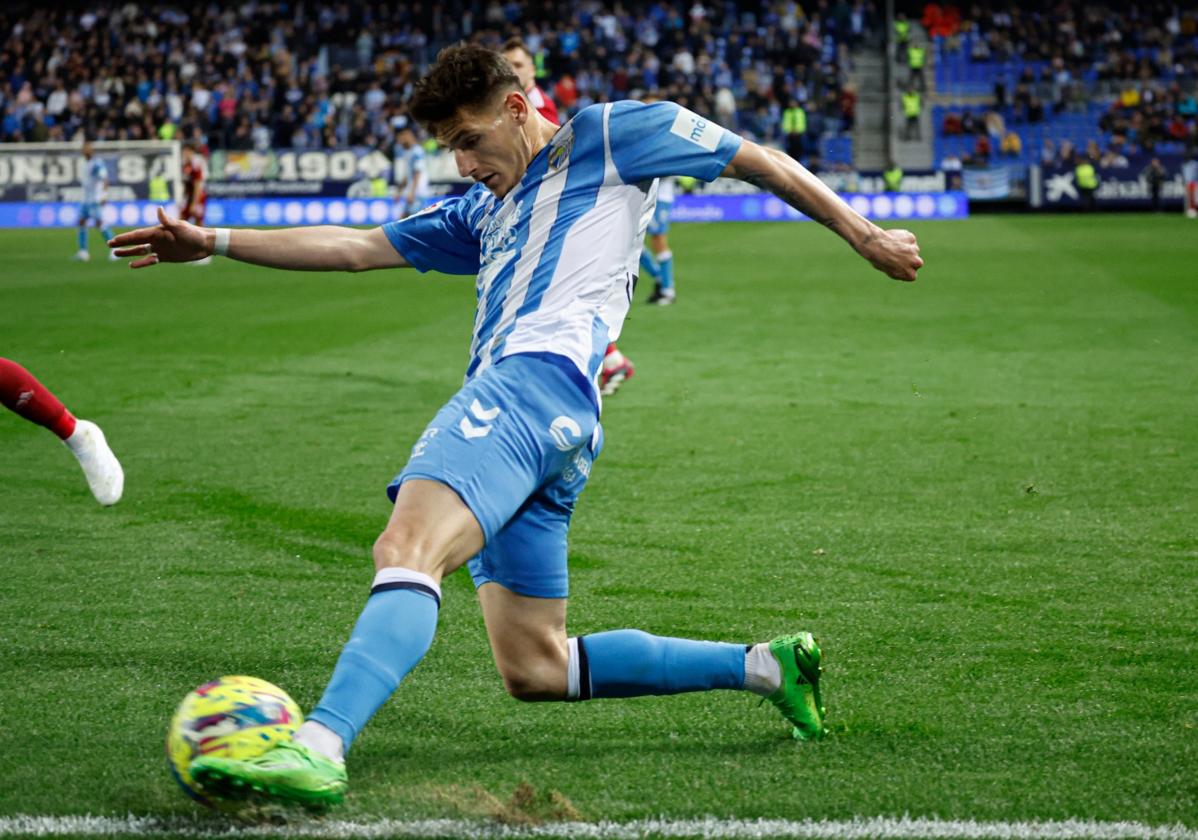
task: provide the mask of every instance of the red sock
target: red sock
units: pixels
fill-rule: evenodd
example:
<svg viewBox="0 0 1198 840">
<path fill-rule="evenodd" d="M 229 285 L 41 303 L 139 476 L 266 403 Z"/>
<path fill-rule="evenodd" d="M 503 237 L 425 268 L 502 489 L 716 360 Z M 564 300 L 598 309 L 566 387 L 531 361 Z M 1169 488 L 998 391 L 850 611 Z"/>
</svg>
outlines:
<svg viewBox="0 0 1198 840">
<path fill-rule="evenodd" d="M 1188 196 L 1187 207 L 1189 209 L 1194 209 L 1198 208 L 1198 182 L 1192 182 L 1187 185 L 1187 192 Z"/>
<path fill-rule="evenodd" d="M 55 396 L 26 369 L 17 363 L 0 357 L 0 403 L 26 419 L 49 429 L 64 441 L 75 431 L 76 419 Z"/>
<path fill-rule="evenodd" d="M 609 344 L 605 352 L 605 356 L 617 351 L 618 349 L 614 342 Z"/>
</svg>

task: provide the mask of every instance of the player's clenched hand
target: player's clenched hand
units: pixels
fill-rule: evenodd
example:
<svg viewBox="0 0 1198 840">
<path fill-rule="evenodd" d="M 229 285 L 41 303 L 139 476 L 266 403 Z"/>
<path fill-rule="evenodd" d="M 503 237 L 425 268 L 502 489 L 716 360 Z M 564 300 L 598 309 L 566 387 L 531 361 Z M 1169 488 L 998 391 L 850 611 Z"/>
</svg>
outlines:
<svg viewBox="0 0 1198 840">
<path fill-rule="evenodd" d="M 909 231 L 900 229 L 886 230 L 876 227 L 857 250 L 877 269 L 895 280 L 912 281 L 916 280 L 917 272 L 923 265 L 915 235 Z"/>
<path fill-rule="evenodd" d="M 120 234 L 109 240 L 108 245 L 118 257 L 137 257 L 129 264 L 133 268 L 149 267 L 160 262 L 187 262 L 201 259 L 212 254 L 211 232 L 185 221 L 168 217 L 160 206 L 158 212 L 159 225 L 135 230 Z"/>
</svg>

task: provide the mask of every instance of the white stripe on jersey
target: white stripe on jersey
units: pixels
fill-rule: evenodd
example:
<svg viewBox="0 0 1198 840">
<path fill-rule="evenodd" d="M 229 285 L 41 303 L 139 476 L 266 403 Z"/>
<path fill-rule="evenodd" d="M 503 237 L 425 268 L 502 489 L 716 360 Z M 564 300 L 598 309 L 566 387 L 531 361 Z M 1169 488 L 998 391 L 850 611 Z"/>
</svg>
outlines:
<svg viewBox="0 0 1198 840">
<path fill-rule="evenodd" d="M 529 221 L 529 235 L 523 247 L 504 301 L 500 317 L 486 347 L 478 348 L 477 343 L 484 315 L 487 308 L 480 299 L 472 355 L 481 359 L 476 372 L 484 371 L 492 362 L 492 351 L 516 318 L 516 314 L 526 297 L 533 273 L 540 261 L 558 214 L 558 203 L 566 184 L 570 164 L 568 156 L 560 168 L 543 180 L 537 192 Z M 494 272 L 487 282 L 488 291 L 495 275 L 500 272 Z M 523 208 L 516 208 L 514 212 L 519 217 Z"/>
</svg>

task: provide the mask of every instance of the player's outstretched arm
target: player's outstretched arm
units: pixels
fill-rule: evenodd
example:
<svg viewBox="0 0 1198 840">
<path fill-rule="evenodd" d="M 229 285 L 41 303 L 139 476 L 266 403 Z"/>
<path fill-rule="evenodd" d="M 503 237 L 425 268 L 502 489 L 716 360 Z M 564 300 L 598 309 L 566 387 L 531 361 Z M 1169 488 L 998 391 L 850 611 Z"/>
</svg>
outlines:
<svg viewBox="0 0 1198 840">
<path fill-rule="evenodd" d="M 396 251 L 381 228 L 364 230 L 335 226 L 320 226 L 271 230 L 237 229 L 230 232 L 227 256 L 236 260 L 264 266 L 294 270 L 329 271 L 360 271 L 382 268 L 406 267 L 410 264 Z M 144 268 L 163 262 L 190 262 L 213 255 L 216 248 L 216 229 L 197 226 L 182 220 L 169 218 L 159 207 L 159 225 L 122 233 L 107 243 L 118 257 L 136 257 L 130 264 L 132 268 Z"/>
<path fill-rule="evenodd" d="M 773 193 L 793 207 L 837 233 L 878 270 L 897 280 L 914 281 L 923 262 L 915 236 L 909 230 L 883 230 L 856 212 L 818 178 L 787 154 L 745 140 L 723 173 L 724 177 L 736 178 Z"/>
</svg>

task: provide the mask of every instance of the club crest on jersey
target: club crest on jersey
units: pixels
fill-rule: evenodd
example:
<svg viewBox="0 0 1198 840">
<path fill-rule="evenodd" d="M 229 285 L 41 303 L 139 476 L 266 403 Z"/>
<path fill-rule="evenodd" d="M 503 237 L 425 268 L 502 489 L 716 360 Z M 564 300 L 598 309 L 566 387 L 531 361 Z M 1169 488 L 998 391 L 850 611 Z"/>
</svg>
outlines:
<svg viewBox="0 0 1198 840">
<path fill-rule="evenodd" d="M 574 143 L 574 134 L 571 127 L 567 127 L 560 132 L 560 140 L 556 136 L 552 142 L 548 157 L 548 163 L 551 170 L 557 170 L 569 159 Z"/>
<path fill-rule="evenodd" d="M 515 227 L 521 212 L 523 201 L 502 208 L 488 222 L 481 239 L 482 250 L 484 257 L 488 257 L 497 251 L 503 251 L 514 245 L 516 237 Z"/>
</svg>

